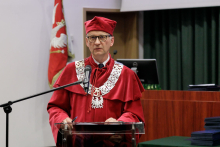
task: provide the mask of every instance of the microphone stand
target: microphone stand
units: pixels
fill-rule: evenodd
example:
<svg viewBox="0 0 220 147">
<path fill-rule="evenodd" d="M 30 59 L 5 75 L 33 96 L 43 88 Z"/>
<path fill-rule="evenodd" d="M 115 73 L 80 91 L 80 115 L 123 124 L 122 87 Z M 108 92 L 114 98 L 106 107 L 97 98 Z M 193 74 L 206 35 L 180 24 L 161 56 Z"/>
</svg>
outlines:
<svg viewBox="0 0 220 147">
<path fill-rule="evenodd" d="M 48 93 L 61 89 L 74 85 L 77 85 L 83 83 L 83 81 L 78 81 L 76 82 L 62 86 L 61 86 L 57 88 L 52 89 L 44 92 L 33 95 L 20 99 L 13 101 L 9 101 L 8 103 L 2 104 L 1 103 L 0 107 L 3 107 L 4 111 L 6 114 L 6 147 L 8 147 L 8 145 L 9 137 L 8 139 L 9 134 L 8 129 L 9 131 L 9 125 L 8 127 L 9 121 L 9 113 L 13 111 L 12 110 L 11 105 L 18 102 L 29 99 L 35 97 Z"/>
</svg>

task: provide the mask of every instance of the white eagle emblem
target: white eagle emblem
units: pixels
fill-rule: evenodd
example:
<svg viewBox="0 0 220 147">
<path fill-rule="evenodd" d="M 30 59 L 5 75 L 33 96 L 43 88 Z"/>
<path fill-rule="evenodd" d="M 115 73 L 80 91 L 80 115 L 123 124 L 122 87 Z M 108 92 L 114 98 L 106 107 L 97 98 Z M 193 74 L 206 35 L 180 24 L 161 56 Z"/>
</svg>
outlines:
<svg viewBox="0 0 220 147">
<path fill-rule="evenodd" d="M 52 29 L 51 38 L 50 46 L 52 47 L 53 46 L 55 48 L 63 48 L 67 46 L 67 35 L 62 33 L 61 32 L 60 37 L 56 37 L 57 32 L 63 27 L 65 26 L 65 23 L 63 19 L 61 22 L 57 22 L 57 26 Z M 59 4 L 60 3 L 57 3 L 53 10 L 53 18 L 52 22 L 54 25 L 55 21 L 56 9 Z"/>
</svg>

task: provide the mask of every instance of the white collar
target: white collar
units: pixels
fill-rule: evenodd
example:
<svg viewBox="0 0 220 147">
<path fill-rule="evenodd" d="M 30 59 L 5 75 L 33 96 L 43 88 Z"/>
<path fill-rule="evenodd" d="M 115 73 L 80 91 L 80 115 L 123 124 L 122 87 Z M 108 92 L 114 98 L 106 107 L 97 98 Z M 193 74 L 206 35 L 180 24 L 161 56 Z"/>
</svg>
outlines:
<svg viewBox="0 0 220 147">
<path fill-rule="evenodd" d="M 105 60 L 102 64 L 105 66 L 107 62 L 108 62 L 110 58 L 109 55 L 108 56 L 107 60 Z M 93 55 L 92 57 L 93 59 L 96 64 L 99 65 L 100 63 L 93 58 Z"/>
</svg>

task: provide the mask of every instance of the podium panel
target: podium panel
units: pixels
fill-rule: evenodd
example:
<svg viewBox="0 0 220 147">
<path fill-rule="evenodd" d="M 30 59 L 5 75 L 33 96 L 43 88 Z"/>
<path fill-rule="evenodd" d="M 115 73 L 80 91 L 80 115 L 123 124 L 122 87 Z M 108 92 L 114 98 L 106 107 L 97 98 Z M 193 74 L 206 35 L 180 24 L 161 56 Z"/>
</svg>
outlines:
<svg viewBox="0 0 220 147">
<path fill-rule="evenodd" d="M 183 91 L 161 90 L 147 90 L 143 92 L 141 102 L 143 107 L 145 120 L 145 127 L 146 131 L 145 135 L 141 135 L 140 142 L 162 138 L 166 137 L 175 136 L 186 136 L 190 137 L 192 132 L 196 131 L 205 130 L 204 126 L 205 124 L 204 120 L 208 117 L 220 116 L 220 92 L 210 91 Z"/>
<path fill-rule="evenodd" d="M 144 127 L 144 123 L 140 122 L 135 123 L 121 122 L 93 122 L 89 123 L 85 122 L 75 122 L 73 123 L 56 123 L 55 125 L 62 135 L 62 147 L 89 147 L 94 146 L 99 147 L 115 147 L 113 146 L 122 147 L 136 147 L 136 134 L 144 134 L 145 132 Z"/>
</svg>

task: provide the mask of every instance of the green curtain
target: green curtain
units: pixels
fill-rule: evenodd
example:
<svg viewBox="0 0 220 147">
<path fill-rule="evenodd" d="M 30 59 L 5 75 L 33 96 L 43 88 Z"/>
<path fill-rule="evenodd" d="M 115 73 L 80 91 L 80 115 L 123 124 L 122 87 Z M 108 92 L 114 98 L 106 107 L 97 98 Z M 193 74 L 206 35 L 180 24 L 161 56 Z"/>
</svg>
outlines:
<svg viewBox="0 0 220 147">
<path fill-rule="evenodd" d="M 196 8 L 186 9 L 168 10 L 146 11 L 144 13 L 144 58 L 148 59 L 153 58 L 157 59 L 157 65 L 160 83 L 161 88 L 167 90 L 187 90 L 189 84 L 206 84 L 211 83 L 220 84 L 220 12 L 220 7 L 212 7 L 210 8 Z"/>
</svg>

